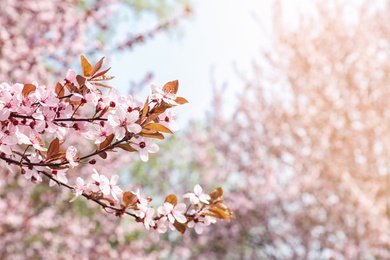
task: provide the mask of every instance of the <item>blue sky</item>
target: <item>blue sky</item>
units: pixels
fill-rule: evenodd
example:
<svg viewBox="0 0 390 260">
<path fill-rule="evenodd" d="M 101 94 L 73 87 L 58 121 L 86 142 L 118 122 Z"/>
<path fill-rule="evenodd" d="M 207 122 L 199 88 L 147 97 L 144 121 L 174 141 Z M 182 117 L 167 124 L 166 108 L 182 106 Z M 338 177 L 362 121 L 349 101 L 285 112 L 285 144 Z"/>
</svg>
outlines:
<svg viewBox="0 0 390 260">
<path fill-rule="evenodd" d="M 211 1 L 199 1 L 194 7 L 195 15 L 188 20 L 182 21 L 177 29 L 168 34 L 162 33 L 143 45 L 139 45 L 132 51 L 116 55 L 111 59 L 112 73 L 116 78 L 110 83 L 124 93 L 128 87 L 130 80 L 138 80 L 150 70 L 154 75 L 153 83 L 159 87 L 171 80 L 178 79 L 180 83 L 179 94 L 191 102 L 177 109 L 179 120 L 185 122 L 191 119 L 202 119 L 211 101 L 212 87 L 211 81 L 215 81 L 217 86 L 227 85 L 227 98 L 224 102 L 229 107 L 229 103 L 234 102 L 234 95 L 239 92 L 243 84 L 239 80 L 233 68 L 233 62 L 241 69 L 249 71 L 251 60 L 256 59 L 260 54 L 260 47 L 266 40 L 258 21 L 254 17 L 262 21 L 264 26 L 269 24 L 270 14 L 270 1 L 262 0 L 213 0 Z M 150 90 L 146 89 L 135 97 L 143 99 Z M 153 27 L 147 20 L 144 24 L 145 29 Z"/>
</svg>

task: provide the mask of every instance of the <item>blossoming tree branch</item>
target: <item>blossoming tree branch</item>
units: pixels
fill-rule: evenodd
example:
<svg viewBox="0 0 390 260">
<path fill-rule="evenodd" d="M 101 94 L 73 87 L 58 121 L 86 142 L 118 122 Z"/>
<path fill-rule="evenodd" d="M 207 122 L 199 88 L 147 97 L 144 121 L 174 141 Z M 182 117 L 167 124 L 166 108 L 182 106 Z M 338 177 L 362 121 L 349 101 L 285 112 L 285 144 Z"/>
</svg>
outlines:
<svg viewBox="0 0 390 260">
<path fill-rule="evenodd" d="M 110 70 L 102 68 L 104 58 L 100 59 L 93 67 L 84 56 L 81 56 L 82 75 L 76 75 L 75 70 L 69 70 L 63 82 L 56 85 L 53 90 L 36 83 L 25 84 L 0 83 L 0 158 L 7 166 L 11 172 L 18 172 L 33 183 L 38 183 L 47 178 L 51 187 L 57 185 L 68 189 L 74 193 L 71 202 L 82 196 L 98 204 L 108 213 L 118 216 L 128 215 L 144 225 L 145 229 L 164 234 L 168 228 L 184 233 L 187 228 L 194 228 L 197 234 L 201 234 L 204 228 L 219 219 L 228 221 L 234 216 L 231 210 L 224 204 L 222 187 L 208 194 L 204 193 L 200 185 L 196 185 L 193 192 L 182 195 L 187 203 L 180 202 L 176 194 L 169 194 L 162 205 L 156 210 L 149 205 L 152 198 L 142 195 L 140 191 L 125 191 L 118 184 L 119 175 L 114 175 L 110 178 L 94 169 L 87 176 L 73 173 L 84 165 L 97 163 L 96 156 L 106 159 L 109 152 L 138 152 L 141 160 L 147 162 L 150 154 L 158 152 L 159 148 L 153 139 L 164 139 L 164 134 L 171 134 L 177 129 L 172 108 L 187 103 L 185 98 L 177 96 L 178 80 L 166 83 L 162 89 L 152 86 L 151 93 L 144 103 L 134 100 L 132 96 L 118 96 L 114 89 L 102 82 L 113 78 L 105 74 Z M 90 152 L 79 149 L 67 142 L 70 131 L 77 133 L 96 147 Z M 72 170 L 72 174 L 67 173 Z"/>
</svg>

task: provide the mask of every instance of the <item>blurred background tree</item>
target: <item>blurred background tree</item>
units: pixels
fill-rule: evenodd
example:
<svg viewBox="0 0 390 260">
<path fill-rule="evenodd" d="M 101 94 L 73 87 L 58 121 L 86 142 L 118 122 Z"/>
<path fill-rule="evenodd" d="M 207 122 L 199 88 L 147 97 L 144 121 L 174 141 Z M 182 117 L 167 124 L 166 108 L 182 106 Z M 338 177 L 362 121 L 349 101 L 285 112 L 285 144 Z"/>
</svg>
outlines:
<svg viewBox="0 0 390 260">
<path fill-rule="evenodd" d="M 45 0 L 29 1 L 19 0 L 5 0 L 0 2 L 1 13 L 0 18 L 0 79 L 15 82 L 23 82 L 28 81 L 32 78 L 41 83 L 52 83 L 58 80 L 71 65 L 76 64 L 74 59 L 82 54 L 98 59 L 103 56 L 117 52 L 118 50 L 129 49 L 135 44 L 142 43 L 159 32 L 165 31 L 183 17 L 188 15 L 190 11 L 189 1 L 185 0 L 160 1 L 146 0 L 60 0 L 49 1 Z M 144 15 L 148 15 L 155 23 L 155 27 L 146 32 L 142 31 L 134 31 L 134 27 L 139 29 L 139 24 L 133 23 Z"/>
<path fill-rule="evenodd" d="M 181 242 L 172 242 L 171 256 L 180 255 L 200 259 L 386 259 L 390 257 L 389 215 L 390 210 L 389 147 L 390 108 L 388 104 L 390 79 L 388 62 L 390 54 L 389 29 L 389 3 L 364 1 L 360 3 L 349 1 L 316 1 L 309 13 L 304 13 L 296 26 L 284 19 L 283 3 L 278 2 L 274 5 L 273 28 L 269 34 L 271 47 L 263 50 L 262 55 L 254 59 L 252 71 L 237 71 L 244 88 L 237 98 L 237 107 L 232 115 L 225 115 L 227 104 L 220 89 L 215 88 L 213 106 L 207 119 L 203 123 L 190 125 L 184 135 L 171 140 L 170 147 L 183 146 L 179 153 L 176 149 L 157 158 L 155 164 L 131 166 L 141 172 L 148 172 L 151 178 L 163 176 L 179 189 L 179 183 L 191 181 L 200 183 L 206 187 L 215 183 L 224 183 L 228 191 L 227 198 L 237 217 L 233 222 L 215 230 L 207 230 L 203 236 L 186 236 L 175 238 Z M 185 170 L 175 173 L 173 169 L 187 169 L 192 174 L 186 174 Z M 140 180 L 146 183 L 151 180 Z"/>
</svg>

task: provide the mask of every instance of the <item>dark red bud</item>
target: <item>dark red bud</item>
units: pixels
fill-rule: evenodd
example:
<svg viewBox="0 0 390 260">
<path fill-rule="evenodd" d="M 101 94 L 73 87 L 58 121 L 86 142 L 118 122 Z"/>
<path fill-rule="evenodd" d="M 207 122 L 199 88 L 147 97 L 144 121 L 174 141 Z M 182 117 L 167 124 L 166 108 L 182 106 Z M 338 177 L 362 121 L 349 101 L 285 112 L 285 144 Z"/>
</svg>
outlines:
<svg viewBox="0 0 390 260">
<path fill-rule="evenodd" d="M 96 164 L 96 160 L 94 159 L 93 159 L 89 161 L 89 164 L 93 164 L 92 165 Z"/>
</svg>

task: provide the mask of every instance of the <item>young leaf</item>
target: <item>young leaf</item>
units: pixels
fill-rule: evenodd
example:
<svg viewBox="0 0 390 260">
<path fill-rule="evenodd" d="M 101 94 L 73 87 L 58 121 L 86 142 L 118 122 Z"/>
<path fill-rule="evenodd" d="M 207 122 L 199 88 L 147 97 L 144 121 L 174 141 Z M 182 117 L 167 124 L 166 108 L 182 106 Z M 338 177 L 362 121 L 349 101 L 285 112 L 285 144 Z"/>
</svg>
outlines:
<svg viewBox="0 0 390 260">
<path fill-rule="evenodd" d="M 103 63 L 104 57 L 102 57 L 94 66 L 91 73 L 92 76 L 101 69 Z"/>
<path fill-rule="evenodd" d="M 141 133 L 139 133 L 139 135 L 145 137 L 154 138 L 162 140 L 165 139 L 164 135 L 160 133 L 156 132 L 152 132 L 146 129 L 142 129 Z"/>
<path fill-rule="evenodd" d="M 83 74 L 84 76 L 89 77 L 92 75 L 93 68 L 92 67 L 88 60 L 82 55 L 81 56 L 81 63 Z"/>
<path fill-rule="evenodd" d="M 182 105 L 188 103 L 189 103 L 185 98 L 181 97 L 177 97 L 175 100 L 176 103 Z"/>
<path fill-rule="evenodd" d="M 96 117 L 96 118 L 100 118 L 104 116 L 108 111 L 110 107 L 109 106 L 105 106 L 107 107 L 104 107 Z"/>
<path fill-rule="evenodd" d="M 50 143 L 46 156 L 46 160 L 50 160 L 54 155 L 58 154 L 58 153 L 60 149 L 60 143 L 58 138 L 56 138 Z"/>
<path fill-rule="evenodd" d="M 152 130 L 157 130 L 155 131 L 162 132 L 172 134 L 174 133 L 168 128 L 158 123 L 151 123 L 145 126 L 144 127 L 144 128 Z"/>
<path fill-rule="evenodd" d="M 209 195 L 211 198 L 211 202 L 213 202 L 217 200 L 221 200 L 222 198 L 223 193 L 223 189 L 220 187 L 217 188 L 211 193 Z"/>
<path fill-rule="evenodd" d="M 176 195 L 174 194 L 169 194 L 165 199 L 164 203 L 165 202 L 168 202 L 175 206 L 177 205 L 178 200 Z"/>
<path fill-rule="evenodd" d="M 99 149 L 100 150 L 101 150 L 105 148 L 110 145 L 114 137 L 114 134 L 112 134 L 106 138 L 101 144 L 100 142 Z"/>
<path fill-rule="evenodd" d="M 176 229 L 182 234 L 184 234 L 186 229 L 186 225 L 177 221 L 175 221 L 174 224 L 173 224 Z"/>
<path fill-rule="evenodd" d="M 24 84 L 22 92 L 22 94 L 25 98 L 27 96 L 32 92 L 36 90 L 36 86 L 32 84 Z"/>
<path fill-rule="evenodd" d="M 154 109 L 153 110 L 152 114 L 147 118 L 146 119 L 142 124 L 143 125 L 145 125 L 150 122 L 154 120 L 167 109 L 170 107 L 167 106 L 161 105 L 159 106 Z"/>
<path fill-rule="evenodd" d="M 86 82 L 86 78 L 80 75 L 78 75 L 77 74 L 76 79 L 80 87 L 84 86 L 85 82 Z"/>
<path fill-rule="evenodd" d="M 210 212 L 214 213 L 214 215 L 221 219 L 225 219 L 226 221 L 230 222 L 230 218 L 226 212 L 222 209 L 215 207 L 210 207 L 209 210 Z"/>
<path fill-rule="evenodd" d="M 123 144 L 119 144 L 115 147 L 117 147 L 129 152 L 136 152 L 137 150 L 127 143 L 121 143 Z"/>
<path fill-rule="evenodd" d="M 134 193 L 127 191 L 123 193 L 123 201 L 126 207 L 130 206 L 134 206 L 137 202 L 138 200 L 137 196 Z"/>
<path fill-rule="evenodd" d="M 58 81 L 55 88 L 55 92 L 59 98 L 64 96 L 65 91 L 64 90 L 64 86 L 59 82 Z"/>
<path fill-rule="evenodd" d="M 108 80 L 113 78 L 113 76 L 105 76 L 105 74 L 112 68 L 110 67 L 106 69 L 97 73 L 91 77 L 91 79 L 100 80 Z M 101 79 L 97 79 L 99 77 L 103 77 Z M 105 78 L 103 78 L 104 75 Z"/>
<path fill-rule="evenodd" d="M 100 76 L 93 77 L 93 81 L 95 82 L 96 81 L 101 81 L 110 80 L 114 78 L 114 76 L 102 75 Z"/>
<path fill-rule="evenodd" d="M 171 81 L 165 84 L 162 89 L 165 93 L 171 93 L 176 94 L 178 90 L 178 80 L 173 80 L 175 81 Z"/>
<path fill-rule="evenodd" d="M 142 122 L 146 116 L 149 111 L 149 99 L 148 96 L 143 107 L 142 114 L 140 119 L 140 123 L 142 123 Z"/>
<path fill-rule="evenodd" d="M 50 159 L 46 159 L 45 162 L 48 163 L 56 160 L 60 160 L 65 159 L 66 155 L 66 152 L 62 151 L 60 151 L 56 153 L 51 156 Z M 49 167 L 55 169 L 53 168 L 58 168 L 58 166 L 49 166 Z"/>
<path fill-rule="evenodd" d="M 106 159 L 107 157 L 107 153 L 105 152 L 101 152 L 98 154 L 102 159 Z"/>
<path fill-rule="evenodd" d="M 107 88 L 111 89 L 112 87 L 108 85 L 98 82 L 94 82 L 93 84 L 99 86 L 106 88 Z"/>
</svg>

